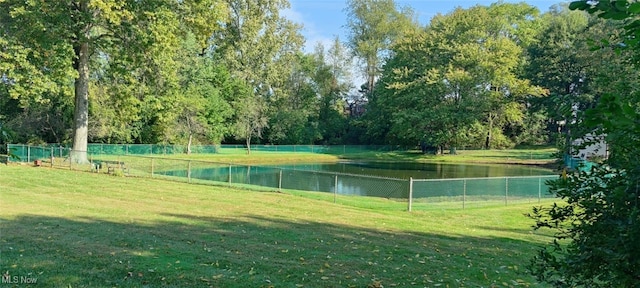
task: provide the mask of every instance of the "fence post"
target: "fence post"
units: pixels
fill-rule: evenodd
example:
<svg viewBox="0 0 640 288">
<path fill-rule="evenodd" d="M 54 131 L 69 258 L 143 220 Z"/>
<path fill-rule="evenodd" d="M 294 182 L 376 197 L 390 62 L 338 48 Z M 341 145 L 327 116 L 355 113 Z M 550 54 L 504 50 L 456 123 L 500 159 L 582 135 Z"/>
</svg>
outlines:
<svg viewBox="0 0 640 288">
<path fill-rule="evenodd" d="M 54 150 L 52 146 L 50 149 L 51 167 L 55 166 L 54 165 Z"/>
<path fill-rule="evenodd" d="M 463 203 L 462 207 L 464 211 L 465 208 L 466 196 L 466 179 L 464 179 L 463 182 Z"/>
<path fill-rule="evenodd" d="M 232 164 L 229 164 L 228 182 L 230 187 L 232 186 Z"/>
<path fill-rule="evenodd" d="M 509 178 L 505 177 L 505 206 L 508 205 L 508 179 Z"/>
<path fill-rule="evenodd" d="M 336 203 L 337 198 L 338 182 L 338 174 L 335 174 L 334 181 L 334 203 Z"/>
<path fill-rule="evenodd" d="M 30 147 L 32 146 L 27 145 L 27 163 L 30 163 L 31 162 L 30 157 Z"/>
<path fill-rule="evenodd" d="M 409 185 L 410 183 L 409 190 L 409 196 L 408 207 L 408 211 L 410 212 L 412 211 L 412 207 L 413 189 L 413 179 L 411 176 L 410 178 Z"/>
<path fill-rule="evenodd" d="M 538 203 L 542 202 L 541 201 L 541 179 L 539 176 L 538 181 L 539 179 L 538 184 Z"/>
<path fill-rule="evenodd" d="M 278 188 L 278 192 L 282 192 L 282 175 L 283 173 L 281 168 L 279 171 Z"/>
</svg>

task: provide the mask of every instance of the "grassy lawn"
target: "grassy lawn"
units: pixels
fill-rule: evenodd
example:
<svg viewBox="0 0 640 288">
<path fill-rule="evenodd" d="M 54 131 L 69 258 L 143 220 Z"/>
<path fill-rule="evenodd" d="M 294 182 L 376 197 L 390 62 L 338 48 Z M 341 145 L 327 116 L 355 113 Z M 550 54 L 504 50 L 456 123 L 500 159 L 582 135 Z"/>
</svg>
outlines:
<svg viewBox="0 0 640 288">
<path fill-rule="evenodd" d="M 514 164 L 537 165 L 548 165 L 556 161 L 553 155 L 557 150 L 556 148 L 536 148 L 532 149 L 518 149 L 496 150 L 458 150 L 456 155 L 451 155 L 447 153 L 442 155 L 437 155 L 423 154 L 418 151 L 398 152 L 367 152 L 341 156 L 348 159 L 362 159 L 384 161 L 430 162 L 449 163 L 475 163 L 498 164 Z"/>
<path fill-rule="evenodd" d="M 434 209 L 410 213 L 395 208 L 398 204 L 390 200 L 359 197 L 338 197 L 339 206 L 327 200 L 327 194 L 300 192 L 257 192 L 219 187 L 170 182 L 154 179 L 119 177 L 58 169 L 0 165 L 0 270 L 4 275 L 36 278 L 40 287 L 374 287 L 542 287 L 527 274 L 525 267 L 538 245 L 550 240 L 545 234 L 530 231 L 533 222 L 522 215 L 529 212 L 532 204 L 493 206 L 471 209 Z"/>
<path fill-rule="evenodd" d="M 289 162 L 293 163 L 316 162 L 335 162 L 340 160 L 339 155 L 334 155 L 305 152 L 280 152 L 258 151 L 253 151 L 249 154 L 243 149 L 221 149 L 219 154 L 190 154 L 192 155 L 180 154 L 166 155 L 166 157 L 171 158 L 186 159 L 206 161 L 211 161 L 224 163 L 243 164 L 275 164 L 282 163 L 284 159 Z"/>
<path fill-rule="evenodd" d="M 224 163 L 253 165 L 259 164 L 303 163 L 334 162 L 345 160 L 386 161 L 399 162 L 425 162 L 448 163 L 471 163 L 504 164 L 547 165 L 552 164 L 557 160 L 554 156 L 558 149 L 549 147 L 516 149 L 494 150 L 458 150 L 456 155 L 450 155 L 447 150 L 444 155 L 423 154 L 418 151 L 368 151 L 362 152 L 330 154 L 303 152 L 289 152 L 253 151 L 249 154 L 243 149 L 234 149 L 228 148 L 220 149 L 218 153 L 171 154 L 125 155 L 110 155 L 92 154 L 94 158 L 112 160 L 131 156 L 138 157 L 149 157 L 171 159 L 183 159 Z M 42 160 L 48 161 L 48 157 Z M 60 161 L 65 160 L 61 157 Z"/>
<path fill-rule="evenodd" d="M 245 164 L 268 163 L 280 163 L 285 159 L 292 162 L 326 162 L 337 161 L 341 159 L 383 161 L 426 162 L 469 163 L 542 165 L 552 163 L 556 160 L 553 155 L 557 150 L 556 148 L 542 147 L 542 148 L 490 150 L 458 150 L 456 155 L 445 154 L 437 155 L 423 154 L 417 151 L 379 152 L 374 151 L 354 153 L 336 154 L 326 154 L 303 152 L 275 152 L 253 151 L 248 155 L 244 149 L 221 149 L 220 154 L 197 154 L 187 155 L 181 154 L 169 155 L 170 158 L 176 158 L 223 162 L 228 163 Z"/>
</svg>

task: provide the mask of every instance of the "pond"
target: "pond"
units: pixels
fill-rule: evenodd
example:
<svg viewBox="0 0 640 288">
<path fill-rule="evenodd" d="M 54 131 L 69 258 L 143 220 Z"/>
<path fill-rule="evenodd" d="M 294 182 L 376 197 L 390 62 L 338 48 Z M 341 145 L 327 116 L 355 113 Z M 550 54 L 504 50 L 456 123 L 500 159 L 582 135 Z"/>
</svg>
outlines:
<svg viewBox="0 0 640 288">
<path fill-rule="evenodd" d="M 160 173 L 172 177 L 189 177 L 202 180 L 221 182 L 230 182 L 234 184 L 246 184 L 277 188 L 324 192 L 332 192 L 337 194 L 384 197 L 389 198 L 406 198 L 409 190 L 409 178 L 420 179 L 486 178 L 491 177 L 531 176 L 554 175 L 554 171 L 534 166 L 504 165 L 457 164 L 391 163 L 358 162 L 344 162 L 331 164 L 324 163 L 308 164 L 257 166 L 223 166 L 191 169 L 190 176 L 186 170 L 165 171 Z M 451 180 L 442 182 L 444 188 L 430 189 L 436 186 L 435 182 L 423 182 L 421 187 L 425 187 L 422 192 L 425 197 L 448 195 L 460 192 L 458 188 L 452 188 L 462 185 L 461 181 L 452 184 Z M 490 190 L 496 193 L 506 185 L 500 180 L 495 181 L 491 180 L 490 186 L 482 184 L 481 190 Z M 525 180 L 531 183 L 531 192 L 538 195 L 538 179 Z M 468 181 L 471 187 L 476 185 Z M 453 192 L 445 192 L 452 189 L 456 190 Z M 481 180 L 472 180 L 476 182 Z"/>
<path fill-rule="evenodd" d="M 511 165 L 489 164 L 459 164 L 437 163 L 396 163 L 374 162 L 340 162 L 342 163 L 328 164 L 324 163 L 316 164 L 301 164 L 278 166 L 279 168 L 292 169 L 311 171 L 320 171 L 334 173 L 341 173 L 374 176 L 404 179 L 408 179 L 411 177 L 415 179 L 438 179 L 461 178 L 505 177 L 516 176 L 528 176 L 553 175 L 555 171 L 532 165 Z"/>
</svg>

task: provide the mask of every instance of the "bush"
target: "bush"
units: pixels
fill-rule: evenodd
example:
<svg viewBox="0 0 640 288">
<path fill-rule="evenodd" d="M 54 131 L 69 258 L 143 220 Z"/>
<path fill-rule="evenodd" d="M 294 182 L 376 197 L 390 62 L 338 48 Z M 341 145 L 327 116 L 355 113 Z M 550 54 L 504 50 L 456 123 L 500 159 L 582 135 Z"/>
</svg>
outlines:
<svg viewBox="0 0 640 288">
<path fill-rule="evenodd" d="M 536 228 L 550 228 L 555 232 L 553 242 L 547 247 L 541 250 L 532 261 L 530 267 L 533 274 L 541 281 L 547 282 L 557 287 L 640 287 L 640 196 L 638 183 L 624 171 L 610 168 L 606 166 L 599 166 L 588 172 L 576 173 L 549 183 L 551 192 L 566 201 L 566 204 L 555 204 L 550 208 L 535 207 L 529 216 L 536 220 Z"/>
</svg>

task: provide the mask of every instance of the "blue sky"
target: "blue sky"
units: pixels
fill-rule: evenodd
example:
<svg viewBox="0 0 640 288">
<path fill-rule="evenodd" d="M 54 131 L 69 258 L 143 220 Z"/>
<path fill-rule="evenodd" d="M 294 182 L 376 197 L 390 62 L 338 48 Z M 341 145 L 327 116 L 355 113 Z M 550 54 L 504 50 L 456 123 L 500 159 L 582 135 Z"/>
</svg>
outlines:
<svg viewBox="0 0 640 288">
<path fill-rule="evenodd" d="M 305 25 L 302 32 L 307 40 L 306 47 L 306 52 L 312 52 L 316 42 L 323 42 L 326 48 L 333 38 L 338 35 L 342 41 L 346 41 L 345 30 L 343 27 L 346 23 L 346 18 L 344 10 L 346 6 L 346 0 L 290 0 L 291 5 L 291 9 L 284 11 L 284 15 L 292 21 Z M 421 24 L 427 24 L 433 16 L 439 13 L 446 14 L 452 11 L 457 7 L 467 8 L 478 4 L 483 5 L 488 5 L 498 1 L 472 0 L 395 0 L 396 4 L 400 6 L 410 6 L 416 13 Z M 559 0 L 517 0 L 515 1 L 502 1 L 505 2 L 524 2 L 537 7 L 544 13 L 551 6 L 565 1 Z"/>
</svg>

